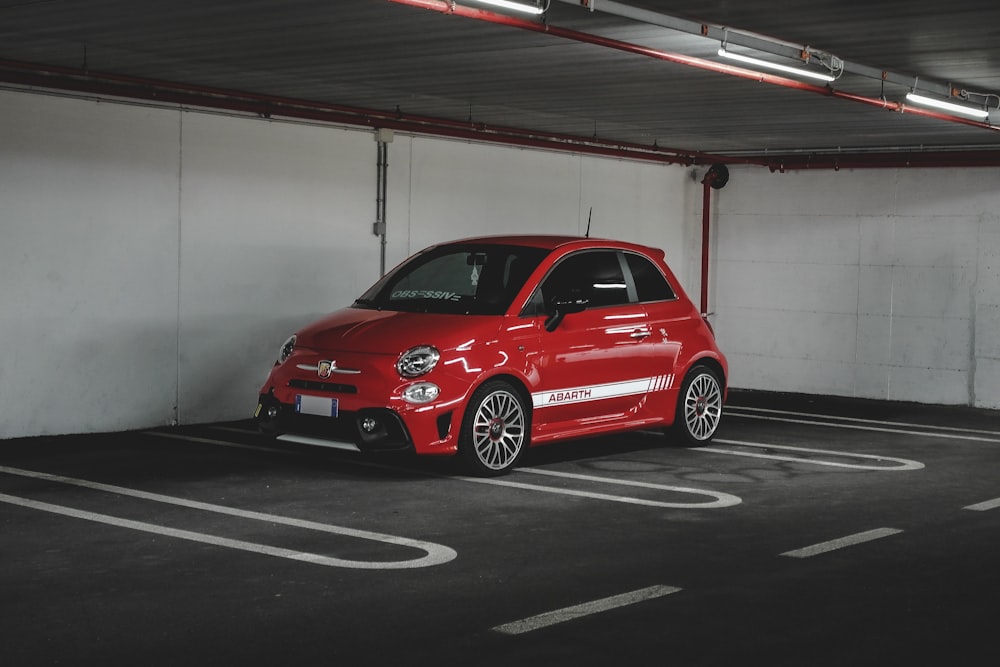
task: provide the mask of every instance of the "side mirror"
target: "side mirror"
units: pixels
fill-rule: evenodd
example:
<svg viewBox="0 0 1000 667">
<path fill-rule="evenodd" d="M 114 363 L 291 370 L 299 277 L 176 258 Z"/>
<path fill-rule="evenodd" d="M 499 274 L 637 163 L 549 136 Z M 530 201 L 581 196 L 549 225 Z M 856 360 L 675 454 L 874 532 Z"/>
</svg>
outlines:
<svg viewBox="0 0 1000 667">
<path fill-rule="evenodd" d="M 590 301 L 586 298 L 571 296 L 556 298 L 553 302 L 553 312 L 549 315 L 544 324 L 546 331 L 554 331 L 559 325 L 567 314 L 579 313 L 586 309 Z"/>
</svg>

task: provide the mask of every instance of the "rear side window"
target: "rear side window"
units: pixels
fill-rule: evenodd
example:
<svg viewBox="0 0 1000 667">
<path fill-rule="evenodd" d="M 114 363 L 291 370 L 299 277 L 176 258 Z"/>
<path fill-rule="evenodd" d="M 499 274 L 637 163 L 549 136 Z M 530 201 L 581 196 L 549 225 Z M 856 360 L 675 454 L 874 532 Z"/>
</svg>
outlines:
<svg viewBox="0 0 1000 667">
<path fill-rule="evenodd" d="M 625 257 L 634 281 L 639 302 L 647 302 L 669 300 L 675 299 L 676 295 L 658 268 L 648 258 L 632 253 L 626 253 Z"/>
<path fill-rule="evenodd" d="M 617 251 L 587 251 L 569 256 L 559 263 L 550 273 L 534 296 L 526 311 L 530 313 L 551 312 L 555 299 L 574 298 L 584 298 L 588 300 L 590 308 L 628 304 L 630 300 L 627 285 Z"/>
</svg>

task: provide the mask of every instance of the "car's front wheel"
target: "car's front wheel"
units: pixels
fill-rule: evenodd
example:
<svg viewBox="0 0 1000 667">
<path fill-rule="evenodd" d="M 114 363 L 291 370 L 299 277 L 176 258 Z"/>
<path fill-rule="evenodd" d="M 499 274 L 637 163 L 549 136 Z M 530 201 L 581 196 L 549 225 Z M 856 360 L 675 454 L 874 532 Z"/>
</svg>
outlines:
<svg viewBox="0 0 1000 667">
<path fill-rule="evenodd" d="M 495 476 L 507 473 L 514 467 L 528 446 L 529 439 L 530 417 L 523 398 L 514 386 L 504 380 L 494 380 L 484 384 L 473 393 L 465 412 L 459 442 L 459 454 L 473 473 L 482 476 Z"/>
<path fill-rule="evenodd" d="M 697 365 L 689 371 L 682 384 L 672 430 L 688 446 L 697 446 L 707 443 L 714 435 L 721 421 L 723 406 L 723 390 L 720 380 L 715 371 L 704 365 Z"/>
</svg>

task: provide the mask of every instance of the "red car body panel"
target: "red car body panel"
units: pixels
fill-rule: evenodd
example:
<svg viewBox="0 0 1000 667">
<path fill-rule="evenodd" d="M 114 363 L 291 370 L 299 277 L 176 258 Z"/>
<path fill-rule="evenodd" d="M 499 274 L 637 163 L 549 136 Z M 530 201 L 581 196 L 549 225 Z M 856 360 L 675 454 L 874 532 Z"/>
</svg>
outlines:
<svg viewBox="0 0 1000 667">
<path fill-rule="evenodd" d="M 723 392 L 728 371 L 726 359 L 716 346 L 713 334 L 664 261 L 663 251 L 625 242 L 552 236 L 506 236 L 463 240 L 441 245 L 526 246 L 548 252 L 532 271 L 503 314 L 489 315 L 406 312 L 358 307 L 344 308 L 299 330 L 290 357 L 274 366 L 261 391 L 258 419 L 270 404 L 286 411 L 303 397 L 334 397 L 340 414 L 361 414 L 366 410 L 386 411 L 400 420 L 407 446 L 419 454 L 453 454 L 457 450 L 461 425 L 471 394 L 491 378 L 503 377 L 523 391 L 531 411 L 530 445 L 536 445 L 560 439 L 673 424 L 680 386 L 687 371 L 699 362 L 710 365 L 721 376 Z M 566 315 L 554 330 L 547 330 L 548 314 L 524 314 L 534 292 L 556 264 L 575 251 L 607 249 L 644 256 L 660 270 L 677 298 L 592 308 Z M 431 371 L 419 378 L 403 378 L 395 366 L 402 353 L 418 346 L 434 346 L 441 356 Z M 441 390 L 436 400 L 416 405 L 403 399 L 403 390 L 417 382 L 431 382 Z"/>
</svg>

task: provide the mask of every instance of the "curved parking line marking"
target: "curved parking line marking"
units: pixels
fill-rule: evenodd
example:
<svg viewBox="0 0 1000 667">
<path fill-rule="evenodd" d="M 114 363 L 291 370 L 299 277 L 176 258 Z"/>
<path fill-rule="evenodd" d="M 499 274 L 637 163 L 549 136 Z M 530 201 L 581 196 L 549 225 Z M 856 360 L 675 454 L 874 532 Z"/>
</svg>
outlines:
<svg viewBox="0 0 1000 667">
<path fill-rule="evenodd" d="M 828 427 L 910 435 L 995 443 L 1000 442 L 1000 437 L 986 437 L 978 436 L 903 429 L 884 428 L 855 424 L 844 424 L 812 420 L 798 419 L 739 413 L 738 411 L 727 411 L 726 414 L 734 417 L 752 419 L 822 426 Z"/>
<path fill-rule="evenodd" d="M 742 503 L 742 499 L 731 494 L 684 487 L 677 487 L 625 480 L 542 470 L 530 468 L 516 468 L 514 472 L 531 472 L 598 482 L 648 488 L 714 497 L 714 501 L 694 503 L 673 503 L 582 491 L 489 478 L 482 478 L 444 475 L 412 470 L 366 461 L 351 460 L 350 464 L 358 466 L 395 471 L 401 470 L 425 476 L 446 479 L 454 479 L 475 483 L 501 486 L 616 502 L 655 507 L 689 509 L 704 509 L 728 507 Z M 147 435 L 156 435 L 207 444 L 268 451 L 281 451 L 217 440 L 149 431 Z"/>
<path fill-rule="evenodd" d="M 1 494 L 0 500 L 13 504 L 108 524 L 185 539 L 330 566 L 357 569 L 401 569 L 420 568 L 443 564 L 453 560 L 458 556 L 456 551 L 444 545 L 402 537 L 240 509 L 147 492 L 85 480 L 14 468 L 0 466 L 2 473 L 69 485 L 246 519 L 255 520 L 417 549 L 426 553 L 423 557 L 400 561 L 362 561 L 342 559 L 278 548 L 134 521 Z"/>
<path fill-rule="evenodd" d="M 922 469 L 926 466 L 921 462 L 901 458 L 867 454 L 849 453 L 827 450 L 730 440 L 716 439 L 715 443 L 725 444 L 766 449 L 774 449 L 813 454 L 823 454 L 838 457 L 894 462 L 900 464 L 896 466 L 887 466 L 844 463 L 840 462 L 809 459 L 802 457 L 739 451 L 709 447 L 702 447 L 696 448 L 692 451 L 708 452 L 731 455 L 818 465 L 825 466 L 865 470 L 884 471 L 909 471 Z"/>
<path fill-rule="evenodd" d="M 681 487 L 621 479 L 556 471 L 538 468 L 521 468 L 516 470 L 522 472 L 619 485 L 653 489 L 674 492 L 713 497 L 715 501 L 698 503 L 664 503 L 657 506 L 665 506 L 681 508 L 718 508 L 734 506 L 743 503 L 741 498 L 731 494 L 687 487 Z"/>
<path fill-rule="evenodd" d="M 461 477 L 451 478 L 469 482 L 544 492 L 563 495 L 652 507 L 688 509 L 696 509 L 726 507 L 743 502 L 740 498 L 726 494 L 719 494 L 698 490 L 685 490 L 678 487 L 660 487 L 668 490 L 716 496 L 717 500 L 712 502 L 704 503 L 681 503 L 649 500 L 625 496 L 621 496 L 510 481 L 491 478 Z M 624 480 L 617 480 L 594 477 L 593 480 L 611 483 L 630 484 Z M 529 472 L 533 469 L 517 468 L 514 472 Z M 635 483 L 630 485 L 644 485 L 641 483 Z M 719 496 L 730 496 L 725 498 Z"/>
<path fill-rule="evenodd" d="M 826 553 L 843 548 L 856 545 L 894 535 L 904 531 L 892 528 L 879 528 L 855 534 L 783 553 L 782 556 L 797 558 L 806 558 Z"/>
<path fill-rule="evenodd" d="M 673 594 L 682 590 L 676 587 L 658 585 L 548 612 L 524 619 L 491 628 L 496 632 L 509 635 L 518 635 L 580 618 L 586 616 Z"/>
</svg>

